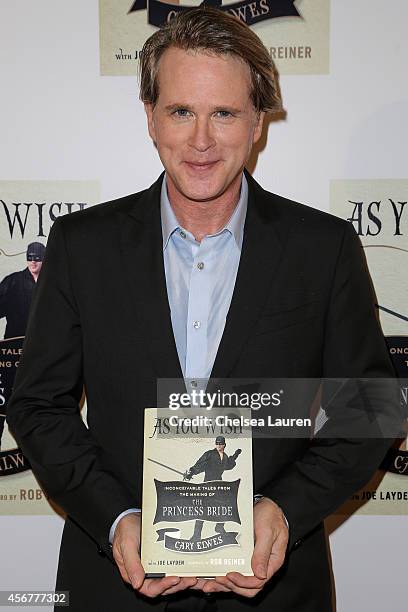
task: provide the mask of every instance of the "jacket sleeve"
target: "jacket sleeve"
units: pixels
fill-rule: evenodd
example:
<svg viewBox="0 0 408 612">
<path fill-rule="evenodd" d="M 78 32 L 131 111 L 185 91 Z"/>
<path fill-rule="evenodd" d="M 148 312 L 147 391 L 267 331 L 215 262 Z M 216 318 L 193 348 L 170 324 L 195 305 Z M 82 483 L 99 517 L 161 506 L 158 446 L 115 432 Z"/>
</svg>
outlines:
<svg viewBox="0 0 408 612">
<path fill-rule="evenodd" d="M 7 316 L 8 308 L 9 304 L 8 299 L 9 301 L 8 294 L 10 289 L 11 283 L 11 279 L 9 275 L 4 278 L 0 284 L 0 318 Z"/>
<path fill-rule="evenodd" d="M 22 356 L 15 382 L 14 391 L 7 407 L 7 421 L 16 440 L 31 464 L 34 473 L 49 496 L 110 555 L 108 539 L 110 527 L 119 514 L 130 507 L 140 507 L 140 500 L 134 498 L 128 490 L 124 488 L 103 460 L 103 452 L 82 420 L 80 413 L 80 402 L 83 391 L 82 336 L 80 313 L 71 286 L 63 219 L 55 221 L 51 231 L 42 268 L 33 297 Z"/>
<path fill-rule="evenodd" d="M 236 456 L 234 455 L 232 455 L 227 457 L 227 460 L 224 468 L 225 470 L 229 470 L 233 469 L 236 465 Z"/>
<path fill-rule="evenodd" d="M 204 472 L 207 466 L 208 460 L 209 459 L 208 454 L 209 451 L 206 451 L 196 462 L 190 469 L 191 474 L 194 475 Z"/>
<path fill-rule="evenodd" d="M 291 465 L 273 481 L 269 482 L 261 492 L 280 505 L 290 525 L 289 550 L 295 543 L 299 545 L 304 537 L 368 481 L 379 465 L 392 441 L 377 428 L 376 420 L 367 419 L 361 437 L 340 435 L 339 430 L 347 431 L 347 422 L 352 429 L 355 416 L 351 402 L 339 407 L 339 400 L 336 409 L 320 432 L 313 440 L 302 458 Z M 375 379 L 387 379 L 395 376 L 383 335 L 377 318 L 374 295 L 361 244 L 351 224 L 347 222 L 335 269 L 326 319 L 325 340 L 322 369 L 324 378 Z M 395 381 L 390 380 L 392 389 L 386 400 L 389 422 L 395 425 L 391 428 L 394 432 L 401 420 L 398 403 L 395 399 Z M 363 418 L 360 411 L 359 419 Z"/>
</svg>

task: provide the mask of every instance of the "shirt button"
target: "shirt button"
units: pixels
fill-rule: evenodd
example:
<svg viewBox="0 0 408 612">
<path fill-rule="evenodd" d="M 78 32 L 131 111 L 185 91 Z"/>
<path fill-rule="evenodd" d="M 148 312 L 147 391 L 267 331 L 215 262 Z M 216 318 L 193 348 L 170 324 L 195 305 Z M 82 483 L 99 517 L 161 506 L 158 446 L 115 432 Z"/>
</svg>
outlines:
<svg viewBox="0 0 408 612">
<path fill-rule="evenodd" d="M 200 321 L 194 321 L 193 324 L 194 329 L 199 329 L 201 325 Z"/>
<path fill-rule="evenodd" d="M 199 270 L 203 270 L 204 268 L 204 264 L 203 262 L 199 262 L 197 265 L 197 267 Z"/>
<path fill-rule="evenodd" d="M 192 379 L 191 383 L 190 383 L 193 388 L 196 388 L 197 386 L 197 381 L 193 380 Z"/>
<path fill-rule="evenodd" d="M 186 237 L 186 233 L 184 231 L 180 230 L 180 235 L 184 240 Z"/>
</svg>

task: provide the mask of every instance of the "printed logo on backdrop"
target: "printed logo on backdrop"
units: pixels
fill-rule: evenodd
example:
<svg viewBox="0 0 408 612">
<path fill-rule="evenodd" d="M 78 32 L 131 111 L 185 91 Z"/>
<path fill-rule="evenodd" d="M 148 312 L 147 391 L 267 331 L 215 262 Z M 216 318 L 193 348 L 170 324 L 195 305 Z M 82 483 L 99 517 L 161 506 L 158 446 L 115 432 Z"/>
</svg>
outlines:
<svg viewBox="0 0 408 612">
<path fill-rule="evenodd" d="M 203 0 L 115 0 L 99 0 L 101 75 L 109 76 L 118 75 L 135 75 L 141 50 L 146 39 L 163 24 L 167 22 L 180 12 L 194 8 L 202 4 L 216 7 L 238 18 L 254 29 L 269 50 L 281 74 L 323 74 L 329 72 L 330 0 Z"/>
<path fill-rule="evenodd" d="M 29 462 L 18 447 L 6 424 L 7 405 L 13 388 L 14 380 L 21 356 L 24 338 L 32 295 L 41 271 L 49 231 L 57 217 L 87 208 L 99 201 L 99 184 L 93 181 L 0 181 L 0 475 L 1 481 L 0 514 L 39 513 L 50 511 L 44 495 L 30 470 Z"/>
<path fill-rule="evenodd" d="M 353 506 L 360 506 L 359 512 L 377 514 L 408 514 L 408 448 L 407 443 L 408 421 L 408 287 L 406 273 L 408 266 L 408 180 L 346 180 L 331 182 L 331 212 L 351 222 L 361 240 L 376 293 L 379 316 L 392 361 L 400 379 L 401 402 L 407 417 L 405 429 L 401 433 L 401 438 L 388 453 L 381 467 L 388 472 L 377 488 L 373 484 L 381 479 L 379 474 L 343 508 L 352 510 Z"/>
<path fill-rule="evenodd" d="M 247 25 L 251 26 L 259 22 L 279 17 L 301 16 L 294 4 L 296 0 L 255 0 L 250 2 L 243 0 L 242 1 L 223 4 L 222 0 L 204 0 L 201 4 L 207 6 L 211 6 L 227 12 L 244 21 Z M 180 12 L 188 10 L 192 8 L 192 4 L 185 6 L 174 1 L 172 4 L 166 1 L 158 0 L 135 0 L 129 12 L 133 12 L 141 10 L 147 9 L 147 19 L 150 24 L 159 28 Z"/>
</svg>

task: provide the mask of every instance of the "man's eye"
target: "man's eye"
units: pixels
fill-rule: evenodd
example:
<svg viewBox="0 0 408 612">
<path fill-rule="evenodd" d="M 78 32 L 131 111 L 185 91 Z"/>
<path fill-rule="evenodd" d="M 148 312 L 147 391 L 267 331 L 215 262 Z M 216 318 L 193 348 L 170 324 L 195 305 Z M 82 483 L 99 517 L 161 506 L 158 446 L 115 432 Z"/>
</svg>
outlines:
<svg viewBox="0 0 408 612">
<path fill-rule="evenodd" d="M 232 114 L 230 111 L 224 110 L 220 110 L 216 112 L 216 115 L 221 118 L 228 118 L 232 116 Z"/>
<path fill-rule="evenodd" d="M 187 109 L 179 108 L 181 109 L 177 109 L 174 111 L 174 115 L 177 117 L 181 117 L 182 118 L 187 117 L 189 116 L 189 112 Z"/>
</svg>

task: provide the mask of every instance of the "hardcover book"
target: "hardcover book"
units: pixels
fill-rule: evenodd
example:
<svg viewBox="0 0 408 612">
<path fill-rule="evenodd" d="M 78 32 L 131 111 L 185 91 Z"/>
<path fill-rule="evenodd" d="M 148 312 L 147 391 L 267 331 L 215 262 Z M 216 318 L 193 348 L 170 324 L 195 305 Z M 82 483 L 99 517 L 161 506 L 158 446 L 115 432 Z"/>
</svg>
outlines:
<svg viewBox="0 0 408 612">
<path fill-rule="evenodd" d="M 210 415 L 202 409 L 188 409 L 188 417 L 176 414 L 171 409 L 145 409 L 141 560 L 147 577 L 160 577 L 168 575 L 207 577 L 220 576 L 234 570 L 246 575 L 253 575 L 251 564 L 254 543 L 253 534 L 252 436 L 250 427 L 243 425 L 244 419 L 250 415 L 250 410 L 245 408 L 228 409 L 228 415 L 212 410 Z"/>
</svg>

